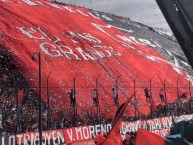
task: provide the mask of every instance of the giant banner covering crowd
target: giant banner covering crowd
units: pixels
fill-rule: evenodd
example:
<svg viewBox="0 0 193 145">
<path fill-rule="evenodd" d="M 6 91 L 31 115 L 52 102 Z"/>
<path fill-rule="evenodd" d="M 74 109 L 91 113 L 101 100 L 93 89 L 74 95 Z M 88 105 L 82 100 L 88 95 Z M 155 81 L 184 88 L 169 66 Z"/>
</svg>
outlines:
<svg viewBox="0 0 193 145">
<path fill-rule="evenodd" d="M 134 96 L 127 106 L 122 117 L 122 123 L 121 132 L 124 136 L 128 132 L 136 132 L 139 127 L 163 136 L 168 134 L 172 125 L 172 115 L 178 116 L 185 114 L 191 114 L 193 105 L 192 100 L 192 88 L 190 67 L 183 55 L 180 51 L 175 53 L 175 58 L 169 50 L 179 47 L 176 42 L 161 35 L 146 26 L 133 22 L 128 19 L 119 17 L 65 4 L 59 4 L 51 2 L 38 0 L 2 0 L 0 3 L 0 62 L 0 122 L 1 144 L 13 144 L 17 142 L 19 144 L 36 143 L 39 137 L 38 133 L 38 115 L 41 111 L 44 144 L 67 143 L 76 143 L 82 141 L 88 141 L 92 142 L 95 135 L 104 132 L 109 132 L 112 127 L 115 114 L 120 105 L 134 93 Z M 169 41 L 170 45 L 166 45 L 165 41 Z M 142 33 L 147 31 L 147 36 Z"/>
</svg>

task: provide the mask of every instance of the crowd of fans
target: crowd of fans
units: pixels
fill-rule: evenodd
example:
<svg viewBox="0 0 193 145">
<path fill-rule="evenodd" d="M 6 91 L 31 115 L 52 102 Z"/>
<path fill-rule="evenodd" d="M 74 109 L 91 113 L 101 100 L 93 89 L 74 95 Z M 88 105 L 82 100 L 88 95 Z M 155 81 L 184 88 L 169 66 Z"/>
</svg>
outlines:
<svg viewBox="0 0 193 145">
<path fill-rule="evenodd" d="M 34 89 L 27 85 L 23 76 L 19 72 L 14 65 L 4 53 L 0 52 L 0 136 L 28 132 L 32 132 L 30 131 L 37 132 L 38 130 L 38 111 L 39 101 L 37 95 L 34 90 Z M 85 120 L 79 120 L 78 118 L 76 124 L 73 119 L 67 118 L 65 116 L 65 112 L 60 112 L 60 118 L 53 118 L 49 113 L 49 109 L 46 104 L 41 103 L 43 104 L 42 116 L 43 130 L 58 129 L 71 127 L 75 125 L 89 125 L 103 123 L 112 123 L 113 119 L 105 120 L 101 114 L 100 118 L 91 114 L 86 114 Z M 171 104 L 167 104 L 167 107 L 164 105 L 157 106 L 157 109 L 152 112 L 149 116 L 140 116 L 124 117 L 123 120 L 128 121 L 134 121 L 141 118 L 145 119 L 154 118 L 162 116 L 188 114 L 193 113 L 191 108 L 192 104 L 192 99 L 187 102 L 179 101 L 179 100 Z M 115 105 L 119 104 L 118 103 L 118 94 L 116 88 L 112 88 L 112 93 L 114 100 Z M 74 107 L 76 102 L 74 93 L 72 88 L 69 94 L 71 101 L 71 107 Z M 95 88 L 93 91 L 93 105 L 97 107 L 98 103 L 97 101 L 98 93 Z M 147 98 L 147 102 L 151 103 L 151 97 L 148 91 L 148 88 L 145 88 L 144 94 Z M 17 98 L 23 98 L 18 100 Z"/>
</svg>

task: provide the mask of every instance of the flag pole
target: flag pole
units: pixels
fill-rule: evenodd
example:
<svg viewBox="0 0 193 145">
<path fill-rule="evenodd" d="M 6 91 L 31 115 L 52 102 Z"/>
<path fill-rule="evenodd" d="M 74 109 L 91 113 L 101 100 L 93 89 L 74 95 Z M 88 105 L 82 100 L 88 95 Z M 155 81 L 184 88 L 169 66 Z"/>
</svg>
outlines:
<svg viewBox="0 0 193 145">
<path fill-rule="evenodd" d="M 179 82 L 178 84 L 179 80 L 179 77 L 176 83 L 177 85 L 177 93 L 178 97 L 177 95 L 178 99 L 177 109 L 178 111 L 177 110 L 179 116 L 180 111 L 180 100 L 179 87 Z"/>
<path fill-rule="evenodd" d="M 77 112 L 76 99 L 76 78 L 78 74 L 78 72 L 73 79 L 73 85 L 74 89 L 73 93 L 75 101 L 74 99 L 75 102 L 73 102 L 73 105 L 75 103 L 74 107 L 74 126 L 76 126 L 76 123 L 77 119 L 76 121 Z"/>
<path fill-rule="evenodd" d="M 165 118 L 167 115 L 167 101 L 166 88 L 166 80 L 164 80 L 164 88 L 165 92 L 164 90 L 165 94 L 164 93 L 165 96 Z"/>
<path fill-rule="evenodd" d="M 16 74 L 15 79 L 15 88 L 16 102 L 16 109 L 17 113 L 16 111 L 17 120 L 16 133 L 20 133 L 19 130 L 21 130 L 17 127 L 21 127 L 19 125 L 19 104 L 18 91 L 18 78 Z"/>
<path fill-rule="evenodd" d="M 39 142 L 40 144 L 38 145 L 42 145 L 42 93 L 41 95 L 42 89 L 42 82 L 41 69 L 42 65 L 41 67 L 41 52 L 36 53 L 35 51 L 32 56 L 32 60 L 35 60 L 35 56 L 33 55 L 37 54 L 38 56 L 38 60 L 39 74 L 38 73 L 39 81 L 39 99 L 38 97 L 39 101 L 39 122 L 38 120 L 39 126 L 39 131 L 38 129 L 39 133 Z"/>
<path fill-rule="evenodd" d="M 99 118 L 101 124 L 100 110 L 99 102 L 98 89 L 98 80 L 100 76 L 100 73 L 96 79 L 96 84 L 97 98 L 97 115 Z"/>
<path fill-rule="evenodd" d="M 154 76 L 150 79 L 150 91 L 151 105 L 150 116 L 152 119 L 153 113 L 153 103 L 152 90 L 152 80 Z"/>
<path fill-rule="evenodd" d="M 138 117 L 138 112 L 137 103 L 136 92 L 135 94 L 136 90 L 136 80 L 137 76 L 133 79 L 134 83 L 134 96 L 135 104 L 134 102 L 135 112 L 135 119 L 139 118 Z"/>
<path fill-rule="evenodd" d="M 119 107 L 119 103 L 118 90 L 118 80 L 121 76 L 120 74 L 116 79 L 116 86 L 115 86 L 117 93 L 117 111 Z"/>
<path fill-rule="evenodd" d="M 51 111 L 50 106 L 51 108 L 50 104 L 50 100 L 49 89 L 49 78 L 52 72 L 52 70 L 47 77 L 47 95 L 48 103 L 48 107 L 47 120 L 47 126 L 48 130 L 51 129 Z"/>
</svg>

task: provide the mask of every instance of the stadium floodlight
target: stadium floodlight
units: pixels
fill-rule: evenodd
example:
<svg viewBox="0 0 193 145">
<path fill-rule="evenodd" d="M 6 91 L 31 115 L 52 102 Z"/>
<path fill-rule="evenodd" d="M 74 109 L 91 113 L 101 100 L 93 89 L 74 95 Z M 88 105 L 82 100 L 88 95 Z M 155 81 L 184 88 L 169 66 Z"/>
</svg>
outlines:
<svg viewBox="0 0 193 145">
<path fill-rule="evenodd" d="M 35 54 L 39 55 L 38 56 L 38 61 L 39 73 L 38 78 L 39 76 L 39 120 L 38 118 L 39 122 L 39 130 L 38 128 L 39 134 L 39 145 L 42 145 L 42 98 L 41 94 L 42 90 L 42 84 L 41 79 L 42 81 L 41 74 L 41 53 L 39 52 L 34 52 L 31 58 L 35 61 L 36 59 Z"/>
</svg>

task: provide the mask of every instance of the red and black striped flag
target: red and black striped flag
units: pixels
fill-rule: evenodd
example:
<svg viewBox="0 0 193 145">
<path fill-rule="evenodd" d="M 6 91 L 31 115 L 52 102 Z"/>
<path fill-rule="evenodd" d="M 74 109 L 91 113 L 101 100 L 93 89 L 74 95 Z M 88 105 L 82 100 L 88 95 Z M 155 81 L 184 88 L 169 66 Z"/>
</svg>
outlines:
<svg viewBox="0 0 193 145">
<path fill-rule="evenodd" d="M 120 132 L 121 124 L 121 118 L 123 115 L 124 111 L 128 104 L 131 100 L 133 98 L 134 94 L 126 100 L 118 109 L 116 113 L 114 121 L 114 125 L 113 125 L 112 129 L 103 143 L 103 145 L 122 145 L 122 140 Z"/>
</svg>

